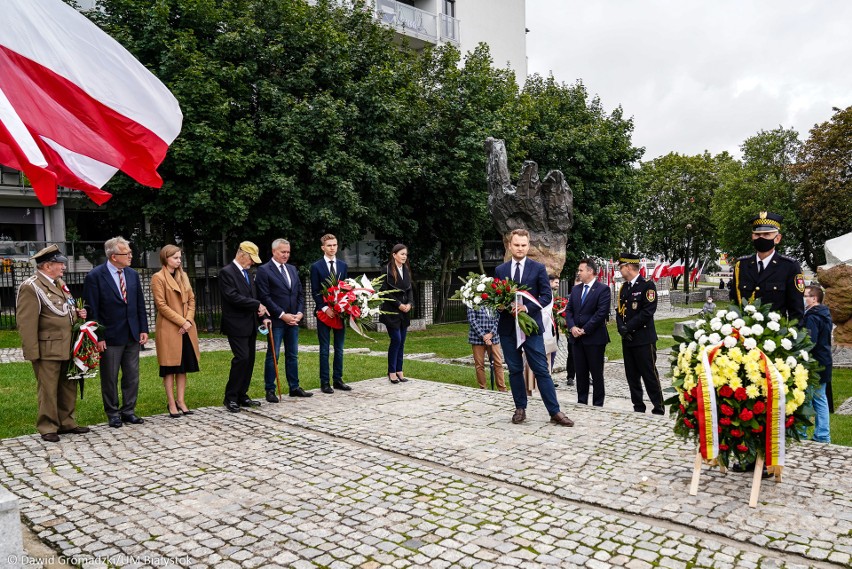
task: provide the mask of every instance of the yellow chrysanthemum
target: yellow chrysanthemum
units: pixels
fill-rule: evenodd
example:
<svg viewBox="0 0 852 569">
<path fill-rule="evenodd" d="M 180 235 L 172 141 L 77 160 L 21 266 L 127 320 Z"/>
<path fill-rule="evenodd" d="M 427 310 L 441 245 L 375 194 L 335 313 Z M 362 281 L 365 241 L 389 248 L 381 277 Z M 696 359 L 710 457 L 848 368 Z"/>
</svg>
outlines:
<svg viewBox="0 0 852 569">
<path fill-rule="evenodd" d="M 796 409 L 798 409 L 799 405 L 794 401 L 791 401 L 787 403 L 785 407 L 785 411 L 786 415 L 792 415 Z"/>
<path fill-rule="evenodd" d="M 742 363 L 744 356 L 742 351 L 738 346 L 728 350 L 728 357 L 733 361 L 737 363 Z"/>
<path fill-rule="evenodd" d="M 797 377 L 799 378 L 795 378 L 794 382 L 795 386 L 798 390 L 804 390 L 807 388 L 808 382 L 806 378 L 805 378 Z"/>
<path fill-rule="evenodd" d="M 797 404 L 799 406 L 803 404 L 805 400 L 805 392 L 799 389 L 795 389 L 793 392 L 794 399 Z"/>
<path fill-rule="evenodd" d="M 730 387 L 735 390 L 741 387 L 742 387 L 742 381 L 740 377 L 736 376 L 730 379 L 728 383 L 729 383 Z"/>
<path fill-rule="evenodd" d="M 760 396 L 760 388 L 753 384 L 746 386 L 746 393 L 750 399 L 755 399 Z"/>
</svg>

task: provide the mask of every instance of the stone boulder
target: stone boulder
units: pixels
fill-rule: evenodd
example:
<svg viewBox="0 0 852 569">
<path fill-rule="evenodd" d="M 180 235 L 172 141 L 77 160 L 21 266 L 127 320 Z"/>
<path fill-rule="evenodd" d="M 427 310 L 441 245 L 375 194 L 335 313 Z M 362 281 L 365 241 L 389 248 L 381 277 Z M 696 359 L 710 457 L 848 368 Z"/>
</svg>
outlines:
<svg viewBox="0 0 852 569">
<path fill-rule="evenodd" d="M 825 290 L 825 297 L 824 302 L 830 309 L 833 321 L 837 327 L 834 332 L 834 341 L 836 345 L 852 346 L 852 265 L 846 264 L 838 264 L 830 268 L 819 267 L 817 271 L 818 280 Z"/>
</svg>

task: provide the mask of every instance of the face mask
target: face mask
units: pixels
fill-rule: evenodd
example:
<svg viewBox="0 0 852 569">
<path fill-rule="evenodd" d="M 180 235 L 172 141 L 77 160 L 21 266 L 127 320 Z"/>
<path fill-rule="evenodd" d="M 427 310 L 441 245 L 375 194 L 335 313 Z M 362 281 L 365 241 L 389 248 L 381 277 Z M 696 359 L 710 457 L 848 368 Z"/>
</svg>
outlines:
<svg viewBox="0 0 852 569">
<path fill-rule="evenodd" d="M 762 238 L 752 239 L 753 246 L 756 251 L 763 253 L 771 251 L 775 247 L 775 243 L 773 239 Z"/>
</svg>

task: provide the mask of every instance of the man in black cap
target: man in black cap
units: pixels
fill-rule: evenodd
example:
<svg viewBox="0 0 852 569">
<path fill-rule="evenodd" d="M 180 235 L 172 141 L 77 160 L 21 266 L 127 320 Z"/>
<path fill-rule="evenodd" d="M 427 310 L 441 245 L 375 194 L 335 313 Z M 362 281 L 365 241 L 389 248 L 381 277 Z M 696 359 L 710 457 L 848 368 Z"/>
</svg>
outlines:
<svg viewBox="0 0 852 569">
<path fill-rule="evenodd" d="M 645 280 L 640 274 L 640 259 L 637 254 L 626 252 L 619 256 L 620 271 L 625 281 L 620 291 L 616 319 L 618 331 L 622 338 L 624 362 L 626 375 L 634 411 L 644 413 L 647 408 L 643 400 L 642 382 L 652 405 L 652 414 L 664 415 L 662 390 L 656 365 L 657 354 L 656 349 L 657 336 L 653 319 L 657 308 L 657 293 L 654 280 Z"/>
<path fill-rule="evenodd" d="M 763 304 L 771 304 L 772 309 L 791 320 L 795 319 L 801 322 L 804 314 L 804 278 L 800 264 L 792 258 L 777 253 L 775 249 L 781 240 L 781 224 L 784 219 L 780 215 L 764 211 L 751 220 L 752 242 L 757 254 L 742 257 L 735 263 L 733 271 L 733 283 L 730 289 L 730 299 L 740 305 L 745 301 L 752 301 L 759 298 Z"/>
<path fill-rule="evenodd" d="M 36 262 L 37 271 L 19 286 L 17 298 L 16 317 L 21 339 L 24 358 L 32 363 L 38 384 L 38 407 L 37 428 L 43 440 L 50 442 L 58 442 L 62 433 L 82 434 L 89 432 L 89 428 L 78 426 L 75 416 L 77 380 L 67 380 L 67 372 L 71 355 L 72 331 L 75 317 L 86 318 L 86 310 L 76 310 L 69 290 L 61 278 L 65 270 L 67 258 L 62 255 L 57 245 L 51 245 L 38 252 L 32 259 Z"/>
</svg>

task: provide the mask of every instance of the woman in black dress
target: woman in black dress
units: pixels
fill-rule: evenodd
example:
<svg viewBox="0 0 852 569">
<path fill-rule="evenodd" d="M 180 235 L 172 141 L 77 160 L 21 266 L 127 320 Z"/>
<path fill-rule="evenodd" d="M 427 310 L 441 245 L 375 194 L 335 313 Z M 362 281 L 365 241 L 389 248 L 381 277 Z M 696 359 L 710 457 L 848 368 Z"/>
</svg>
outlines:
<svg viewBox="0 0 852 569">
<path fill-rule="evenodd" d="M 396 291 L 389 294 L 391 298 L 382 304 L 381 309 L 384 313 L 380 315 L 380 322 L 386 326 L 390 339 L 390 344 L 388 352 L 388 377 L 390 382 L 394 384 L 407 381 L 403 373 L 403 366 L 404 346 L 407 332 L 410 322 L 410 312 L 412 308 L 412 294 L 411 275 L 407 247 L 402 244 L 398 244 L 393 247 L 391 257 L 386 267 L 386 277 L 381 290 L 386 291 Z"/>
</svg>

